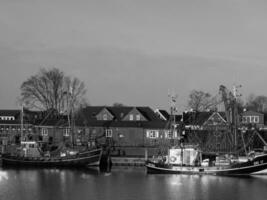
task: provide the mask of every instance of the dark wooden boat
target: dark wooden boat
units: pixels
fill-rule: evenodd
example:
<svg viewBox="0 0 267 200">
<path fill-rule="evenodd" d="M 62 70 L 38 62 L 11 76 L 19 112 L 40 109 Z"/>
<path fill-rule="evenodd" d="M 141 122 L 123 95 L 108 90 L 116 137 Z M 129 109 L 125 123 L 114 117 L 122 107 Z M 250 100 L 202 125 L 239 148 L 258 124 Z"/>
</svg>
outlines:
<svg viewBox="0 0 267 200">
<path fill-rule="evenodd" d="M 36 150 L 37 147 L 33 144 L 38 144 L 36 143 L 32 142 L 28 145 L 33 145 L 31 148 L 27 148 L 23 151 L 28 153 L 14 155 L 8 154 L 3 154 L 2 157 L 2 165 L 5 166 L 29 167 L 27 166 L 35 167 L 39 167 L 37 166 L 44 167 L 78 167 L 97 166 L 100 164 L 100 160 L 102 153 L 102 149 L 98 148 L 87 150 L 80 152 L 74 151 L 63 155 L 53 156 L 41 156 L 41 154 L 35 153 L 39 151 L 40 150 Z"/>
<path fill-rule="evenodd" d="M 25 167 L 27 166 L 31 166 L 36 167 L 34 166 L 53 167 L 80 167 L 93 166 L 97 166 L 99 165 L 100 159 L 102 153 L 102 149 L 94 149 L 96 150 L 84 151 L 86 152 L 81 152 L 75 155 L 71 155 L 63 157 L 30 157 L 14 156 L 6 154 L 2 155 L 2 165 L 5 166 L 21 166 Z"/>
</svg>

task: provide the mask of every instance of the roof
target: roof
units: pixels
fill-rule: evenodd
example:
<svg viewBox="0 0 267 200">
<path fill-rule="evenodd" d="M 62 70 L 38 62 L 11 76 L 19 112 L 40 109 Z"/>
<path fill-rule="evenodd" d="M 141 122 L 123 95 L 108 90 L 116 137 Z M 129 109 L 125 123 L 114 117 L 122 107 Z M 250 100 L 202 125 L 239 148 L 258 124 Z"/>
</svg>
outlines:
<svg viewBox="0 0 267 200">
<path fill-rule="evenodd" d="M 155 127 L 157 123 L 162 122 L 162 121 L 154 112 L 151 108 L 147 107 L 135 107 L 123 106 L 119 107 L 99 106 L 88 106 L 80 111 L 76 120 L 75 120 L 77 125 L 84 126 L 101 126 L 106 127 L 110 126 L 123 127 L 137 127 L 152 126 L 152 123 Z M 129 113 L 133 110 L 134 109 L 135 109 L 143 115 L 147 120 L 148 121 L 123 121 L 123 118 Z M 114 117 L 115 118 L 111 121 L 106 121 L 98 120 L 96 119 L 96 115 L 104 109 L 107 109 Z M 162 126 L 160 123 L 158 126 Z"/>
<path fill-rule="evenodd" d="M 19 116 L 21 112 L 21 110 L 0 110 L 0 116 Z"/>
<path fill-rule="evenodd" d="M 96 120 L 94 121 L 90 121 L 86 124 L 84 124 L 85 126 L 92 127 L 102 127 L 106 128 L 117 127 L 121 127 L 121 128 L 125 127 L 130 128 L 128 127 L 135 128 L 144 128 L 151 129 L 155 128 L 164 129 L 168 128 L 167 123 L 167 121 L 110 121 Z"/>
<path fill-rule="evenodd" d="M 253 115 L 264 115 L 264 113 L 253 111 L 250 110 L 246 111 L 241 114 L 242 116 Z"/>
<path fill-rule="evenodd" d="M 183 113 L 183 120 L 186 125 L 203 125 L 211 116 L 212 114 L 213 116 L 214 112 L 186 112 L 188 113 Z M 226 120 L 226 117 L 224 112 L 218 112 L 223 119 Z"/>
<path fill-rule="evenodd" d="M 96 115 L 101 111 L 104 109 L 106 109 L 114 116 L 114 120 L 117 121 L 122 121 L 122 120 L 129 112 L 135 108 L 149 121 L 158 121 L 160 120 L 158 116 L 154 113 L 152 109 L 148 107 L 133 107 L 123 106 L 119 107 L 93 106 L 88 106 L 80 111 L 79 115 L 89 121 L 96 120 Z"/>
<path fill-rule="evenodd" d="M 160 118 L 163 118 L 163 120 L 169 120 L 170 115 L 169 114 L 166 110 L 158 109 L 157 108 L 154 112 L 159 115 Z"/>
</svg>

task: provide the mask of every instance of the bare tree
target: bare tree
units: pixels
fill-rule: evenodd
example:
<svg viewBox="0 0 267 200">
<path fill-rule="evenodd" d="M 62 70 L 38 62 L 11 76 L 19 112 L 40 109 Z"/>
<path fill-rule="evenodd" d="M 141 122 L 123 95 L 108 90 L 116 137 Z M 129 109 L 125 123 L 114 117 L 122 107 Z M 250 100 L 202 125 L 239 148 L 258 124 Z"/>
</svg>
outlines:
<svg viewBox="0 0 267 200">
<path fill-rule="evenodd" d="M 267 97 L 262 95 L 258 96 L 256 96 L 252 94 L 248 97 L 246 105 L 247 109 L 259 112 L 266 112 L 267 108 Z"/>
<path fill-rule="evenodd" d="M 78 106 L 83 100 L 86 92 L 85 87 L 83 82 L 76 78 L 71 78 L 66 76 L 63 72 L 56 68 L 49 69 L 49 70 L 42 68 L 37 74 L 32 76 L 22 83 L 21 88 L 21 99 L 24 103 L 25 106 L 29 108 L 33 108 L 41 110 L 47 110 L 52 109 L 56 110 L 60 113 L 61 112 L 66 112 L 71 105 L 71 109 Z"/>
<path fill-rule="evenodd" d="M 86 91 L 84 83 L 77 78 L 65 77 L 64 80 L 64 86 L 65 90 L 64 93 L 66 101 L 65 101 L 67 109 L 68 108 L 73 109 L 77 108 L 83 104 L 85 104 L 85 99 L 84 97 L 86 93 Z"/>
<path fill-rule="evenodd" d="M 214 98 L 212 98 L 210 94 L 202 91 L 194 90 L 190 92 L 188 103 L 188 107 L 194 110 L 195 111 L 206 111 L 208 109 L 212 108 L 212 107 L 214 104 Z"/>
</svg>

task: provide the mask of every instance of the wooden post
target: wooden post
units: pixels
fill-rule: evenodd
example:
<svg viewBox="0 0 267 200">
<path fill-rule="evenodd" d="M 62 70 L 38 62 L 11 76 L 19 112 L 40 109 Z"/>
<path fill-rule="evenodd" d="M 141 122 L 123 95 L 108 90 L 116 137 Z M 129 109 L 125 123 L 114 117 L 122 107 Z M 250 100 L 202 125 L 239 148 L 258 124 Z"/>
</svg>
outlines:
<svg viewBox="0 0 267 200">
<path fill-rule="evenodd" d="M 145 149 L 145 161 L 149 160 L 148 159 L 148 151 L 146 147 Z"/>
</svg>

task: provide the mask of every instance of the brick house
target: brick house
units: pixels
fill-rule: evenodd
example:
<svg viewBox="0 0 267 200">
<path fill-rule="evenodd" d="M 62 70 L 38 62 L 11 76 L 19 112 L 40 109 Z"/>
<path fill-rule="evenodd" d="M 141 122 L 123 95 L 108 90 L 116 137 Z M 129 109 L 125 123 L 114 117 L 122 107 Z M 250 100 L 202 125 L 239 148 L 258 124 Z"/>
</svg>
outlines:
<svg viewBox="0 0 267 200">
<path fill-rule="evenodd" d="M 134 154 L 145 154 L 143 153 L 137 153 L 137 151 L 145 147 L 157 147 L 162 139 L 166 136 L 167 122 L 160 119 L 154 112 L 151 108 L 147 107 L 130 107 L 126 106 L 120 107 L 96 106 L 89 106 L 80 111 L 78 118 L 76 120 L 76 125 L 79 127 L 86 127 L 89 137 L 98 138 L 98 142 L 105 143 L 107 140 L 112 141 L 112 145 L 115 146 L 118 151 L 118 155 L 122 152 L 127 155 Z"/>
</svg>

